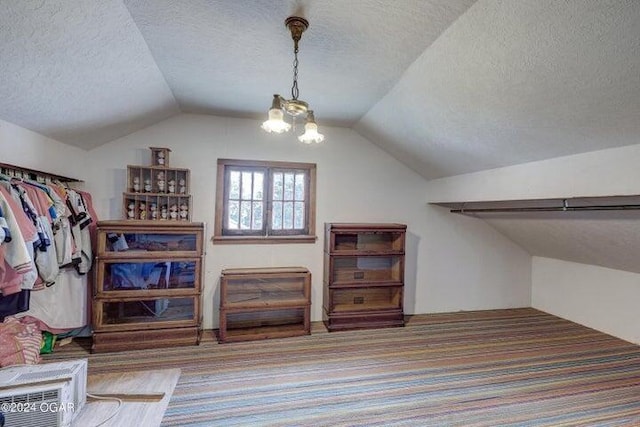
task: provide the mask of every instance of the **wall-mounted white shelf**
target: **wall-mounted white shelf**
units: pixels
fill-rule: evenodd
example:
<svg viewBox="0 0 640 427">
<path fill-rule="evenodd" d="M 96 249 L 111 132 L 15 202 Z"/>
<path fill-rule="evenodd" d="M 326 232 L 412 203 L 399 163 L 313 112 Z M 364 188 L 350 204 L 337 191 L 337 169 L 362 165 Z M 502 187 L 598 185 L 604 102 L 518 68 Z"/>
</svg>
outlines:
<svg viewBox="0 0 640 427">
<path fill-rule="evenodd" d="M 615 196 L 575 197 L 565 198 L 531 199 L 491 201 L 447 202 L 429 202 L 433 205 L 449 208 L 451 212 L 463 214 L 501 212 L 572 211 L 613 210 L 640 210 L 640 195 L 617 195 Z"/>
</svg>

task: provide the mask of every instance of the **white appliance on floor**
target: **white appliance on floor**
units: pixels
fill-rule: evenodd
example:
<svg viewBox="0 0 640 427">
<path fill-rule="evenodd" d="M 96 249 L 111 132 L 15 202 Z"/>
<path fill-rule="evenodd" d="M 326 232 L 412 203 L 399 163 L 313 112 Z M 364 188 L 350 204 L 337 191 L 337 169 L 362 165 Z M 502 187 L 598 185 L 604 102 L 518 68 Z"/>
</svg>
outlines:
<svg viewBox="0 0 640 427">
<path fill-rule="evenodd" d="M 65 427 L 70 426 L 73 420 L 79 413 L 86 402 L 87 365 L 86 358 L 77 360 L 31 365 L 11 366 L 0 370 L 0 412 L 4 415 L 6 427 L 34 427 L 38 426 Z"/>
</svg>

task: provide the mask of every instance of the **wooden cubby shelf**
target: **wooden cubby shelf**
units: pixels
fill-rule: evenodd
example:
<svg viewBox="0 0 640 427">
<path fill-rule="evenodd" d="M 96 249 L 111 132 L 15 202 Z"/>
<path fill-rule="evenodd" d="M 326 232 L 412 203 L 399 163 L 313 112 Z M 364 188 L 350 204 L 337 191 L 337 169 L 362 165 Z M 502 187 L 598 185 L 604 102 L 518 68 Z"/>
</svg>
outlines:
<svg viewBox="0 0 640 427">
<path fill-rule="evenodd" d="M 169 167 L 169 155 L 171 151 L 167 148 L 151 147 L 152 166 L 144 166 L 128 165 L 126 188 L 123 194 L 123 218 L 128 220 L 161 221 L 178 221 L 187 222 L 192 220 L 192 199 L 190 193 L 190 169 Z"/>
</svg>

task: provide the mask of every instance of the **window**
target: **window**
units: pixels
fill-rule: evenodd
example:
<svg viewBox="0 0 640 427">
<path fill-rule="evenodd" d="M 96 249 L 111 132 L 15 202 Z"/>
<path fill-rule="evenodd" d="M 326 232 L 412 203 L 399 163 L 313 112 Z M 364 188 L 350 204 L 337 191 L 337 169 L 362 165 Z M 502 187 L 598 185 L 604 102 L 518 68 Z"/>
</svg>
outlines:
<svg viewBox="0 0 640 427">
<path fill-rule="evenodd" d="M 316 164 L 218 159 L 214 241 L 235 243 L 292 242 L 315 242 L 315 180 Z"/>
</svg>

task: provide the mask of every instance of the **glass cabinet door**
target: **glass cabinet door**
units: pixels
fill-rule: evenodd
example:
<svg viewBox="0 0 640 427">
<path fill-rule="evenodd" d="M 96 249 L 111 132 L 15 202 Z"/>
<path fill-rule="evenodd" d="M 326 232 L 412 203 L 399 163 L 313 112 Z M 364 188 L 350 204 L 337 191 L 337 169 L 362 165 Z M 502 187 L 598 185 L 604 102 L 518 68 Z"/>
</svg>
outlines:
<svg viewBox="0 0 640 427">
<path fill-rule="evenodd" d="M 300 304 L 304 304 L 307 299 L 304 277 L 295 277 L 291 278 L 281 277 L 268 278 L 250 277 L 242 278 L 223 278 L 223 285 L 224 299 L 226 307 L 231 307 L 235 305 L 240 305 L 244 307 L 254 304 L 259 305 L 267 305 L 281 301 L 287 301 L 290 303 L 299 299 Z"/>
<path fill-rule="evenodd" d="M 175 233 L 155 231 L 151 232 L 126 232 L 122 233 L 112 232 L 104 232 L 100 234 L 99 251 L 101 248 L 105 255 L 113 254 L 120 256 L 127 255 L 142 256 L 146 253 L 154 252 L 157 253 L 170 252 L 173 254 L 180 252 L 193 254 L 197 255 L 200 245 L 198 233 Z"/>
<path fill-rule="evenodd" d="M 365 310 L 390 310 L 402 308 L 402 287 L 396 286 L 383 287 L 344 288 L 331 290 L 333 307 L 331 307 L 333 312 L 347 312 Z"/>
<path fill-rule="evenodd" d="M 345 252 L 399 252 L 403 251 L 404 245 L 404 233 L 399 231 L 397 232 L 392 231 L 378 232 L 345 232 L 335 233 L 333 235 L 331 251 L 336 253 Z"/>
<path fill-rule="evenodd" d="M 162 322 L 171 322 L 171 324 L 193 324 L 196 320 L 196 305 L 195 298 L 191 297 L 179 297 L 175 298 L 146 298 L 137 300 L 119 301 L 104 301 L 100 302 L 97 308 L 100 321 L 99 328 L 103 330 L 108 328 L 110 325 L 117 326 L 119 330 L 125 325 L 130 325 L 135 328 L 139 328 L 141 324 L 154 324 Z"/>
<path fill-rule="evenodd" d="M 261 311 L 253 311 L 230 313 L 226 314 L 226 326 L 228 330 L 256 328 L 271 326 L 296 325 L 303 330 L 305 326 L 305 308 L 290 308 L 288 309 Z"/>
<path fill-rule="evenodd" d="M 98 293 L 111 292 L 122 294 L 127 291 L 137 292 L 142 291 L 160 291 L 166 293 L 177 293 L 181 290 L 188 290 L 192 293 L 199 282 L 200 268 L 200 260 L 192 260 L 168 259 L 167 261 L 147 260 L 138 260 L 134 261 L 124 260 L 98 260 Z"/>
<path fill-rule="evenodd" d="M 361 257 L 355 256 L 337 256 L 330 259 L 333 265 L 332 274 L 333 284 L 344 283 L 385 282 L 401 282 L 403 273 L 402 257 L 398 256 L 365 256 Z"/>
</svg>

